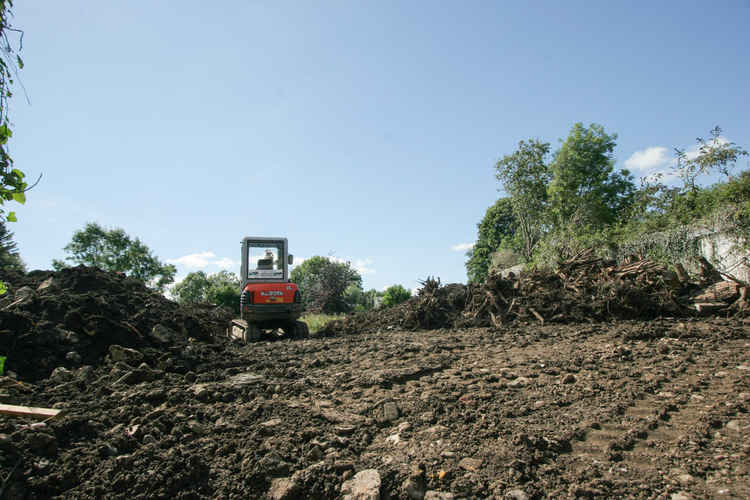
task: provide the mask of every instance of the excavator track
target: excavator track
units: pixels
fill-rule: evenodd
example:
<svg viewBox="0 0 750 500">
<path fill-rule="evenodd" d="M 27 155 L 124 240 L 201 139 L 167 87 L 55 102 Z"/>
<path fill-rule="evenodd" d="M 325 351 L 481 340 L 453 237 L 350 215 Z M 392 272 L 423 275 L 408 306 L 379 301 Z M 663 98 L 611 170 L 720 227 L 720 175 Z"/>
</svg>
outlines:
<svg viewBox="0 0 750 500">
<path fill-rule="evenodd" d="M 233 319 L 230 324 L 227 330 L 227 336 L 231 338 L 240 340 L 244 342 L 252 342 L 260 340 L 264 336 L 265 331 L 254 324 L 242 319 Z M 309 338 L 309 329 L 306 323 L 302 321 L 296 321 L 283 328 L 284 333 L 284 337 L 288 337 L 296 339 L 304 339 Z"/>
</svg>

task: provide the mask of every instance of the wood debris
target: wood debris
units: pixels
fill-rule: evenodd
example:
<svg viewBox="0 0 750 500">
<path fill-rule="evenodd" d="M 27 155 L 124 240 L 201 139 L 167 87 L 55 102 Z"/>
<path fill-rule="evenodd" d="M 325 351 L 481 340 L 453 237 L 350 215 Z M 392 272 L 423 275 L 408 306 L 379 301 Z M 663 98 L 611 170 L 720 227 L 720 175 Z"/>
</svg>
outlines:
<svg viewBox="0 0 750 500">
<path fill-rule="evenodd" d="M 0 404 L 0 414 L 40 418 L 49 418 L 57 416 L 62 410 L 57 409 L 23 406 L 4 404 Z"/>
</svg>

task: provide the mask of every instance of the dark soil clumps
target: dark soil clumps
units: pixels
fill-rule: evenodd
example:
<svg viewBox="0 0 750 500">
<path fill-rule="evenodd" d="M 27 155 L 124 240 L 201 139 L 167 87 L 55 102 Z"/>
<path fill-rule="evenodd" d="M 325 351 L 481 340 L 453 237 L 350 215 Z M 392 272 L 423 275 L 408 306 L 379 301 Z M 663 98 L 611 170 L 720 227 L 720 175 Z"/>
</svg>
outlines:
<svg viewBox="0 0 750 500">
<path fill-rule="evenodd" d="M 80 266 L 62 270 L 58 272 L 36 271 L 24 275 L 16 274 L 0 277 L 10 284 L 9 292 L 0 301 L 0 353 L 7 357 L 5 369 L 16 373 L 20 380 L 33 381 L 47 377 L 58 367 L 73 369 L 83 365 L 98 365 L 112 344 L 133 348 L 164 348 L 187 342 L 190 338 L 207 340 L 217 333 L 224 330 L 231 316 L 229 312 L 219 308 L 187 309 L 145 286 L 143 282 L 115 273 L 109 273 L 93 268 Z"/>
</svg>

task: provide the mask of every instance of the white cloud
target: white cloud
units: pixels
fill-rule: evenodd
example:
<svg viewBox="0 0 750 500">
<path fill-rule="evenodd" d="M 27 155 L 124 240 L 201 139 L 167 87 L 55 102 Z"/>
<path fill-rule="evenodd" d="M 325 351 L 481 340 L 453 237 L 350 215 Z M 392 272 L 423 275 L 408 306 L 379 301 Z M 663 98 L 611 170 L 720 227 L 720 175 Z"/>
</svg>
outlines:
<svg viewBox="0 0 750 500">
<path fill-rule="evenodd" d="M 350 263 L 352 267 L 356 270 L 362 275 L 375 274 L 376 270 L 372 267 L 373 261 L 371 258 L 357 259 L 351 260 L 353 259 L 334 257 L 336 256 L 330 256 L 328 257 L 332 262 L 343 263 Z"/>
<path fill-rule="evenodd" d="M 193 269 L 202 269 L 208 267 L 216 256 L 213 252 L 209 251 L 191 254 L 190 254 L 174 259 L 168 259 L 167 262 L 171 264 L 177 264 Z"/>
<path fill-rule="evenodd" d="M 667 147 L 655 146 L 633 153 L 624 163 L 626 168 L 632 171 L 649 172 L 654 169 L 665 166 L 670 160 Z"/>
<path fill-rule="evenodd" d="M 361 275 L 375 274 L 376 270 L 372 267 L 373 261 L 370 257 L 365 259 L 359 259 L 354 261 L 352 265 Z"/>
<path fill-rule="evenodd" d="M 461 243 L 454 245 L 450 248 L 454 251 L 460 252 L 464 252 L 469 250 L 473 248 L 474 244 L 475 243 Z"/>
<path fill-rule="evenodd" d="M 226 270 L 237 271 L 239 263 L 227 257 L 218 258 L 214 252 L 209 251 L 205 251 L 187 255 L 173 259 L 167 259 L 167 263 L 183 266 L 188 269 L 205 269 L 209 267 L 215 267 Z"/>
<path fill-rule="evenodd" d="M 293 260 L 294 260 L 293 264 L 289 267 L 290 271 L 296 267 L 302 264 L 307 259 L 303 257 L 299 257 L 295 255 Z"/>
<path fill-rule="evenodd" d="M 679 173 L 676 169 L 677 161 L 668 148 L 661 146 L 653 146 L 633 153 L 624 163 L 626 168 L 649 179 L 655 179 L 660 173 L 662 181 L 668 181 L 673 180 L 679 177 Z M 698 144 L 694 144 L 685 150 L 685 156 L 687 160 L 693 160 L 698 157 L 700 153 L 700 149 Z M 728 144 L 729 140 L 724 137 L 718 137 L 716 141 L 718 145 Z"/>
<path fill-rule="evenodd" d="M 229 258 L 225 258 L 219 259 L 212 263 L 221 269 L 226 270 L 235 271 L 239 268 L 240 264 L 239 262 L 236 262 Z"/>
</svg>

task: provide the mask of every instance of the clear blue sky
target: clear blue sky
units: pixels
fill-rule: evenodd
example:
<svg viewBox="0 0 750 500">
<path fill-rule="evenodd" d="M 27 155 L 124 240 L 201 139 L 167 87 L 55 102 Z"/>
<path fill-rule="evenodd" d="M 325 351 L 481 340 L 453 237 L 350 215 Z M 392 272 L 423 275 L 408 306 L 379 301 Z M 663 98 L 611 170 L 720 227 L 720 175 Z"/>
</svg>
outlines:
<svg viewBox="0 0 750 500">
<path fill-rule="evenodd" d="M 28 268 L 49 268 L 75 231 L 89 221 L 123 229 L 142 240 L 163 260 L 177 261 L 181 277 L 191 270 L 238 269 L 240 239 L 245 235 L 286 236 L 296 257 L 333 254 L 361 267 L 366 289 L 400 283 L 410 288 L 431 274 L 447 282 L 465 281 L 464 254 L 453 247 L 476 240 L 476 224 L 499 195 L 492 165 L 521 141 L 534 136 L 557 145 L 575 122 L 599 123 L 618 136 L 617 163 L 640 167 L 638 174 L 667 166 L 673 146 L 688 147 L 719 123 L 728 139 L 750 149 L 750 1 L 609 2 L 371 1 L 353 2 L 135 1 L 17 1 L 14 24 L 25 31 L 22 78 L 31 106 L 18 88 L 9 111 L 15 128 L 10 150 L 18 166 L 32 178 L 43 172 L 42 182 L 29 194 L 27 206 L 16 207 L 20 223 L 10 225 Z"/>
</svg>

